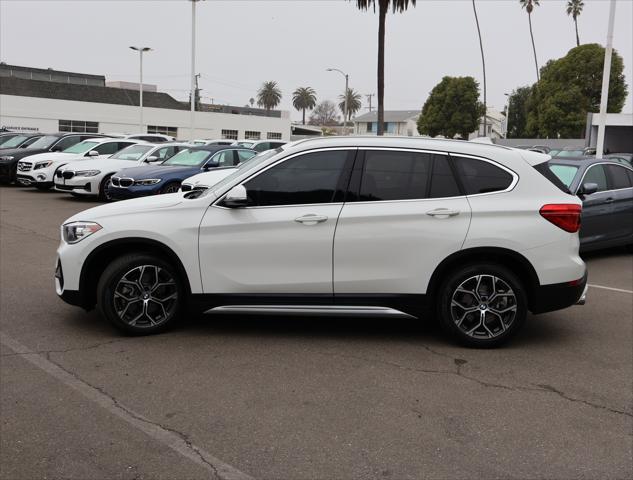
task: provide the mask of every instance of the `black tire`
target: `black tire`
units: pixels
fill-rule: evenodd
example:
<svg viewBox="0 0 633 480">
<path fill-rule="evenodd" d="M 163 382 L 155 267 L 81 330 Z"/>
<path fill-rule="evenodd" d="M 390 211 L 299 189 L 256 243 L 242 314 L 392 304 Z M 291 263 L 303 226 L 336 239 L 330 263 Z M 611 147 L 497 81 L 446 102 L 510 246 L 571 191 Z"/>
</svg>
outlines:
<svg viewBox="0 0 633 480">
<path fill-rule="evenodd" d="M 185 291 L 182 280 L 173 264 L 147 254 L 133 253 L 118 258 L 108 265 L 100 278 L 97 287 L 97 302 L 99 312 L 117 328 L 131 335 L 148 335 L 163 331 L 173 324 L 183 309 L 185 302 Z M 127 301 L 126 298 L 134 301 Z"/>
<path fill-rule="evenodd" d="M 448 274 L 440 287 L 436 310 L 443 330 L 464 346 L 479 348 L 492 348 L 502 345 L 512 338 L 521 328 L 525 322 L 528 304 L 526 290 L 523 284 L 515 274 L 507 268 L 493 263 L 480 263 L 466 266 L 455 270 Z M 492 288 L 495 284 L 494 295 Z"/>
<path fill-rule="evenodd" d="M 105 202 L 109 202 L 113 200 L 107 195 L 107 188 L 110 182 L 110 180 L 112 176 L 112 174 L 111 174 L 104 177 L 99 186 L 98 197 L 99 201 Z"/>
<path fill-rule="evenodd" d="M 170 182 L 162 187 L 160 191 L 161 194 L 172 193 L 177 193 L 180 188 L 180 182 Z"/>
</svg>

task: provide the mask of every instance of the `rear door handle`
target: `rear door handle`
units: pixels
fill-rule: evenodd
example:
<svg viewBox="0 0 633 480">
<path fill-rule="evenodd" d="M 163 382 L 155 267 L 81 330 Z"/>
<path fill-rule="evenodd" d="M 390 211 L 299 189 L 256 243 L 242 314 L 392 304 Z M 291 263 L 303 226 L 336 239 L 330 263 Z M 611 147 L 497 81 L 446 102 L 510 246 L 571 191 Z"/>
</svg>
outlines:
<svg viewBox="0 0 633 480">
<path fill-rule="evenodd" d="M 614 201 L 615 200 L 611 197 L 610 197 L 606 199 L 605 198 L 604 203 L 613 203 Z"/>
<path fill-rule="evenodd" d="M 304 225 L 315 225 L 318 223 L 325 222 L 328 218 L 327 216 L 312 214 L 307 214 L 302 216 L 295 219 L 295 222 L 301 223 Z"/>
<path fill-rule="evenodd" d="M 456 210 L 441 208 L 440 208 L 426 212 L 427 215 L 435 217 L 444 218 L 455 216 L 456 216 L 461 212 L 457 210 Z"/>
</svg>

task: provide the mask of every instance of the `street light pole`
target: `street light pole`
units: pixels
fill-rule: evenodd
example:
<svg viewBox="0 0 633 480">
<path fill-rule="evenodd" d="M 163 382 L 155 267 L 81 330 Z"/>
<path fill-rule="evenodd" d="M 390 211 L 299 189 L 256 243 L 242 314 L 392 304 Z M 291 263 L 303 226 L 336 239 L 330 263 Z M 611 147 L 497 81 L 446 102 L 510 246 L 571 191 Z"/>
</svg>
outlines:
<svg viewBox="0 0 633 480">
<path fill-rule="evenodd" d="M 616 0 L 611 0 L 610 5 L 607 41 L 605 52 L 600 108 L 598 128 L 598 135 L 596 149 L 596 159 L 603 159 L 606 122 L 606 116 L 608 99 L 610 75 L 612 54 L 614 24 L 616 3 Z"/>
<path fill-rule="evenodd" d="M 349 80 L 349 75 L 342 71 L 338 69 L 334 68 L 328 68 L 327 71 L 335 71 L 341 73 L 345 78 L 344 106 L 344 113 L 343 132 L 347 134 L 347 128 L 348 106 L 348 102 Z"/>
<path fill-rule="evenodd" d="M 195 118 L 195 69 L 195 57 L 196 25 L 196 3 L 200 0 L 191 0 L 192 6 L 192 21 L 191 30 L 192 34 L 191 41 L 191 82 L 190 105 L 190 140 L 194 140 Z"/>
<path fill-rule="evenodd" d="M 507 93 L 503 93 L 507 98 L 506 117 L 505 136 L 506 140 L 508 138 L 509 124 L 509 117 L 510 101 L 511 95 Z"/>
<path fill-rule="evenodd" d="M 139 133 L 144 133 L 143 110 L 143 53 L 153 50 L 148 47 L 140 47 L 130 46 L 130 49 L 134 50 L 139 52 L 140 66 L 140 72 L 139 95 L 140 118 L 139 127 Z"/>
</svg>

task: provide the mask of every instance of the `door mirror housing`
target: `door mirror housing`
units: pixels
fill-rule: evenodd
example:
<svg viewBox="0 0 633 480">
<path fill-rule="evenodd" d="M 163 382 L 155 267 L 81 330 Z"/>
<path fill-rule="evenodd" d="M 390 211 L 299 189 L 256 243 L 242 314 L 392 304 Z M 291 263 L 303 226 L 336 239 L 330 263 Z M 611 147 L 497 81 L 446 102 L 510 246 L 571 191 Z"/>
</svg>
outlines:
<svg viewBox="0 0 633 480">
<path fill-rule="evenodd" d="M 87 153 L 88 158 L 89 157 L 94 157 L 99 156 L 99 152 L 95 150 L 92 150 Z"/>
<path fill-rule="evenodd" d="M 590 195 L 597 192 L 598 190 L 598 185 L 595 183 L 585 183 L 578 189 L 577 193 L 579 196 L 583 196 Z"/>
<path fill-rule="evenodd" d="M 233 208 L 245 207 L 248 203 L 247 189 L 242 185 L 237 185 L 230 190 L 226 195 L 224 199 L 223 203 L 226 207 Z"/>
<path fill-rule="evenodd" d="M 157 161 L 160 160 L 159 157 L 155 156 L 149 156 L 145 161 L 148 163 L 152 163 Z"/>
</svg>

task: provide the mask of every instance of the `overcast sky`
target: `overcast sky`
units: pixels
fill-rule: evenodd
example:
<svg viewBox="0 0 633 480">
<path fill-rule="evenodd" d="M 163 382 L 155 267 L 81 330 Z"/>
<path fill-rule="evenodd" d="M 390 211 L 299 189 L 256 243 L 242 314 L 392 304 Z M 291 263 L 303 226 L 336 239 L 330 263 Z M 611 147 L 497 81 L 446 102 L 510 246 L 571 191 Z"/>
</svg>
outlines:
<svg viewBox="0 0 633 480">
<path fill-rule="evenodd" d="M 291 93 L 298 86 L 314 87 L 320 99 L 336 100 L 345 87 L 341 75 L 324 71 L 328 67 L 340 68 L 350 74 L 350 86 L 363 94 L 376 93 L 377 14 L 356 10 L 355 3 L 346 0 L 216 1 L 198 2 L 197 72 L 201 73 L 200 85 L 204 102 L 245 105 L 265 79 L 278 81 L 283 93 L 281 108 L 292 111 Z M 10 64 L 106 75 L 107 80 L 138 81 L 138 54 L 128 49 L 128 45 L 149 46 L 155 50 L 145 56 L 145 83 L 152 83 L 179 99 L 187 99 L 189 86 L 191 5 L 187 0 L 159 1 L 102 0 L 62 1 L 0 0 L 0 60 Z M 479 47 L 471 2 L 467 0 L 418 0 L 417 6 L 402 14 L 388 14 L 386 32 L 386 109 L 420 109 L 432 88 L 445 75 L 482 77 Z M 505 100 L 504 93 L 536 81 L 527 16 L 517 0 L 476 0 L 486 55 L 489 105 L 502 110 Z M 539 65 L 562 56 L 576 44 L 573 23 L 566 13 L 564 0 L 543 0 L 532 16 Z M 618 0 L 617 5 L 614 46 L 623 57 L 629 93 L 624 111 L 630 113 L 633 70 L 633 0 Z M 585 9 L 579 20 L 581 42 L 606 43 L 609 2 L 605 0 L 585 0 Z M 293 111 L 293 120 L 301 116 Z"/>
</svg>

